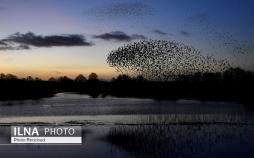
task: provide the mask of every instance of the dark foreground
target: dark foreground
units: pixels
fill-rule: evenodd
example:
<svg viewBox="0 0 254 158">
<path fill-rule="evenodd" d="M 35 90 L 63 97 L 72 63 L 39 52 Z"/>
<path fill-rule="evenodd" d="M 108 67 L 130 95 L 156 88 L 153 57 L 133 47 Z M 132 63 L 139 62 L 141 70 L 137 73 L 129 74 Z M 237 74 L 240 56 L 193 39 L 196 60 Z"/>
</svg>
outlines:
<svg viewBox="0 0 254 158">
<path fill-rule="evenodd" d="M 35 99 L 52 96 L 57 93 L 64 92 L 74 92 L 84 94 L 88 94 L 93 97 L 102 97 L 109 96 L 126 97 L 149 98 L 158 99 L 175 100 L 183 98 L 204 101 L 224 101 L 244 103 L 244 104 L 249 105 L 253 104 L 253 94 L 251 93 L 254 88 L 254 74 L 251 72 L 245 71 L 239 68 L 232 68 L 222 73 L 198 73 L 190 75 L 175 76 L 174 80 L 170 81 L 148 81 L 141 76 L 132 78 L 126 75 L 119 75 L 116 79 L 114 78 L 110 81 L 100 81 L 95 73 L 90 74 L 88 81 L 83 75 L 79 75 L 75 80 L 73 80 L 65 76 L 57 79 L 52 78 L 47 81 L 44 81 L 37 78 L 28 77 L 27 79 L 19 79 L 15 76 L 10 74 L 1 74 L 0 79 L 0 85 L 1 89 L 0 94 L 0 100 L 12 100 Z"/>
<path fill-rule="evenodd" d="M 92 98 L 87 95 L 74 94 L 70 93 L 60 93 L 53 97 L 36 100 L 10 101 L 0 101 L 0 144 L 10 143 L 9 128 L 12 125 L 79 125 L 83 127 L 82 135 L 83 141 L 82 145 L 0 145 L 0 156 L 12 158 L 21 157 L 53 158 L 57 157 L 61 158 L 78 157 L 94 158 L 98 157 L 111 158 L 166 158 L 170 157 L 175 158 L 223 158 L 227 157 L 232 158 L 253 158 L 254 152 L 254 123 L 253 111 L 247 106 L 241 104 L 221 102 L 202 102 L 190 100 L 166 101 L 149 99 L 120 98 L 114 97 L 96 98 Z"/>
<path fill-rule="evenodd" d="M 73 80 L 65 76 L 56 79 L 51 77 L 48 81 L 44 81 L 38 78 L 34 79 L 30 76 L 25 79 L 20 79 L 11 74 L 0 74 L 0 85 L 1 89 L 0 94 L 0 100 L 12 100 L 35 99 L 46 97 L 50 97 L 57 93 L 64 92 L 74 92 L 84 94 L 88 94 L 93 97 L 102 97 L 109 96 L 126 97 L 149 98 L 158 99 L 175 100 L 183 98 L 204 101 L 224 101 L 244 103 L 244 104 L 249 105 L 253 104 L 253 94 L 251 93 L 254 88 L 254 74 L 251 72 L 243 70 L 239 68 L 231 68 L 222 73 L 198 73 L 191 75 L 187 75 L 175 76 L 172 81 L 149 81 L 140 76 L 134 77 L 132 78 L 126 75 L 120 75 L 116 78 L 114 78 L 110 81 L 100 81 L 95 73 L 91 73 L 88 80 L 82 75 L 77 76 L 77 78 Z"/>
</svg>

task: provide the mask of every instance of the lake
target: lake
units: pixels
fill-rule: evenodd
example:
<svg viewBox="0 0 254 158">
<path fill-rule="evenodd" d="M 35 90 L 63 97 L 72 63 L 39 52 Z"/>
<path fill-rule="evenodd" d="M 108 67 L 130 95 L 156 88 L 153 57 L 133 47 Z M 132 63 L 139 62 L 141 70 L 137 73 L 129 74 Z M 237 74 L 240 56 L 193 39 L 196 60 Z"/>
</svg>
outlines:
<svg viewBox="0 0 254 158">
<path fill-rule="evenodd" d="M 58 93 L 54 97 L 35 100 L 11 101 L 0 101 L 0 141 L 8 143 L 10 140 L 9 133 L 9 126 L 18 124 L 45 125 L 82 125 L 82 131 L 83 145 L 0 145 L 0 157 L 36 157 L 40 158 L 51 157 L 84 157 L 88 158 L 101 157 L 105 158 L 110 157 L 117 158 L 121 157 L 125 158 L 140 157 L 164 157 L 181 158 L 185 157 L 196 158 L 231 157 L 229 158 L 242 157 L 254 157 L 254 124 L 253 110 L 251 107 L 235 103 L 217 102 L 202 102 L 185 99 L 173 101 L 146 99 L 109 97 L 101 98 L 92 98 L 87 95 L 68 93 Z"/>
</svg>

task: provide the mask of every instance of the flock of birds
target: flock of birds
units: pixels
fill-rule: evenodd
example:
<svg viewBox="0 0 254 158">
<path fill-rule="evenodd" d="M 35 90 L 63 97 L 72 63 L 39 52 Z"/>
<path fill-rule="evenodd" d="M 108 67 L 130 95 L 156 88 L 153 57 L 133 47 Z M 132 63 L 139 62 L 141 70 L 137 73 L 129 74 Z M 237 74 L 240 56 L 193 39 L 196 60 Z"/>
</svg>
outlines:
<svg viewBox="0 0 254 158">
<path fill-rule="evenodd" d="M 96 18 L 97 19 L 101 20 L 110 18 L 110 19 L 114 18 L 115 19 L 120 19 L 124 17 L 125 18 L 139 19 L 152 14 L 152 8 L 151 8 L 147 5 L 145 3 L 136 1 L 132 2 L 122 2 L 118 1 L 120 2 L 109 3 L 105 3 L 102 5 L 95 8 L 93 8 L 90 10 L 84 11 L 84 14 L 92 16 Z"/>
<path fill-rule="evenodd" d="M 230 63 L 226 60 L 219 60 L 212 56 L 207 56 L 203 55 L 200 51 L 190 46 L 177 42 L 173 41 L 159 40 L 144 40 L 142 41 L 130 43 L 110 52 L 107 57 L 107 63 L 112 67 L 116 68 L 116 70 L 124 74 L 132 75 L 136 76 L 141 75 L 149 80 L 161 80 L 159 81 L 171 80 L 180 75 L 189 75 L 194 74 L 199 72 L 203 73 L 210 72 L 221 72 L 225 70 L 230 67 Z"/>
<path fill-rule="evenodd" d="M 221 54 L 228 57 L 226 58 L 231 61 L 232 66 L 239 67 L 241 67 L 249 69 L 253 69 L 254 62 L 253 61 L 254 57 L 252 53 L 254 49 L 253 41 L 249 40 L 245 40 L 240 37 L 239 35 L 230 33 L 230 28 L 223 27 L 219 30 L 215 28 L 215 27 L 212 20 L 211 22 L 210 16 L 204 13 L 200 13 L 193 16 L 188 17 L 182 29 L 184 30 L 186 29 L 191 32 L 195 32 L 195 36 L 196 36 L 201 39 L 198 39 L 205 42 L 203 43 L 207 43 L 207 47 L 206 45 L 208 51 L 213 51 L 210 53 L 217 54 Z"/>
</svg>

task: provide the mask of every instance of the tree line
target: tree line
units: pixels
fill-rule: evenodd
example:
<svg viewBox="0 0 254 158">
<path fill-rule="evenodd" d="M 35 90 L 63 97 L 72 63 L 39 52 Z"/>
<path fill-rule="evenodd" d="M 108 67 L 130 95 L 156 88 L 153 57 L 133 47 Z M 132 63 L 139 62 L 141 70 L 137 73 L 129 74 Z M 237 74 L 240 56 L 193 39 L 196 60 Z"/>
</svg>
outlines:
<svg viewBox="0 0 254 158">
<path fill-rule="evenodd" d="M 166 81 L 152 81 L 142 76 L 143 75 L 132 76 L 125 74 L 121 74 L 116 77 L 114 77 L 110 80 L 106 82 L 133 82 L 131 81 L 138 82 L 219 82 L 217 83 L 226 82 L 253 82 L 254 80 L 254 73 L 250 71 L 247 71 L 238 67 L 235 68 L 230 68 L 226 70 L 223 72 L 204 72 L 206 73 L 197 72 L 193 74 L 187 74 L 185 75 L 183 74 L 175 76 L 174 80 Z M 25 78 L 18 78 L 16 75 L 12 74 L 7 74 L 1 73 L 0 76 L 0 80 L 3 81 L 18 81 L 16 80 L 25 81 L 33 81 L 64 82 L 69 82 L 84 83 L 92 81 L 100 81 L 99 77 L 96 73 L 92 73 L 86 77 L 85 76 L 81 74 L 77 75 L 74 79 L 72 79 L 67 76 L 54 77 L 50 77 L 48 80 L 44 80 L 40 78 L 36 77 L 28 76 Z"/>
<path fill-rule="evenodd" d="M 18 78 L 16 75 L 12 74 L 7 74 L 1 73 L 0 76 L 0 80 L 11 81 L 15 80 L 28 81 L 41 81 L 58 82 L 73 82 L 71 81 L 77 82 L 81 82 L 79 83 L 85 82 L 89 80 L 99 80 L 98 77 L 99 76 L 95 73 L 91 73 L 88 77 L 88 80 L 84 75 L 80 74 L 73 79 L 72 79 L 67 76 L 61 76 L 57 78 L 55 77 L 51 77 L 47 80 L 44 80 L 38 77 L 27 76 L 26 78 Z"/>
</svg>

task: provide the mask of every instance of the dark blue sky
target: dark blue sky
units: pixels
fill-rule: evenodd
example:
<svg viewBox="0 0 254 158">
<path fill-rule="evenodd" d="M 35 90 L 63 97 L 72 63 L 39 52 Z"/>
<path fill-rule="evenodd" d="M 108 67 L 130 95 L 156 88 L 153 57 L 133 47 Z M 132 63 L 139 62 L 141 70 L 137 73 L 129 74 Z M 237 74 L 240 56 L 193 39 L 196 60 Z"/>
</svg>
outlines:
<svg viewBox="0 0 254 158">
<path fill-rule="evenodd" d="M 40 77 L 54 75 L 60 75 L 65 74 L 74 76 L 79 72 L 89 73 L 95 71 L 106 78 L 115 74 L 114 70 L 108 67 L 105 61 L 106 55 L 109 51 L 129 42 L 146 38 L 157 39 L 174 40 L 188 44 L 200 49 L 203 53 L 212 54 L 219 58 L 227 58 L 237 65 L 249 69 L 254 70 L 253 60 L 254 26 L 254 1 L 250 0 L 142 0 L 44 0 L 0 0 L 0 63 L 2 71 L 16 73 L 20 75 L 24 75 L 31 73 Z M 63 36 L 68 43 L 58 43 L 50 44 L 46 40 L 51 39 L 55 39 L 56 36 Z M 32 38 L 36 42 L 40 37 L 45 37 L 42 45 L 27 42 L 27 38 Z M 18 32 L 24 42 L 21 45 L 11 35 Z M 12 40 L 8 46 L 1 44 L 4 40 L 10 39 L 11 36 Z M 86 40 L 81 42 L 79 36 Z M 29 37 L 27 32 L 32 32 Z M 79 43 L 72 42 L 78 40 Z"/>
</svg>

